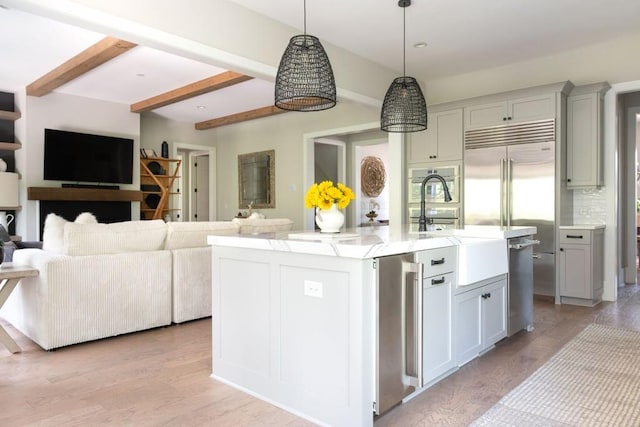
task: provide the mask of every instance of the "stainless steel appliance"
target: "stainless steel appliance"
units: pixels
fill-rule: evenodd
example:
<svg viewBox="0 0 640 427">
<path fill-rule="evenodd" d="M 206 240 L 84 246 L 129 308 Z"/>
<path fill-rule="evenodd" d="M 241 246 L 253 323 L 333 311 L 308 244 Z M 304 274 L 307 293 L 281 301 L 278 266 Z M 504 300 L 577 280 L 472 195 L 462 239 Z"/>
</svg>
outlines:
<svg viewBox="0 0 640 427">
<path fill-rule="evenodd" d="M 541 241 L 533 255 L 534 293 L 544 295 L 555 295 L 555 119 L 531 122 L 465 131 L 464 192 L 464 225 L 537 226 L 536 238 Z"/>
<path fill-rule="evenodd" d="M 459 207 L 442 207 L 437 205 L 433 206 L 427 207 L 426 212 L 427 218 L 430 218 L 434 229 L 438 230 L 441 229 L 450 229 L 459 227 L 460 221 Z M 420 207 L 409 207 L 408 212 L 409 212 L 410 226 L 411 231 L 418 231 L 418 222 L 420 214 Z"/>
<path fill-rule="evenodd" d="M 432 180 L 426 183 L 425 188 L 426 216 L 432 226 L 428 229 L 444 229 L 457 228 L 460 224 L 460 184 L 459 165 L 445 165 L 434 167 L 416 167 L 408 169 L 408 193 L 407 202 L 408 221 L 412 231 L 418 231 L 419 226 L 421 187 L 424 178 L 430 175 L 439 175 L 444 179 L 452 199 L 450 203 L 444 203 L 444 188 L 440 180 Z"/>
<path fill-rule="evenodd" d="M 430 175 L 437 174 L 444 178 L 452 198 L 451 202 L 455 203 L 459 202 L 460 185 L 459 170 L 459 166 L 454 165 L 448 166 L 410 168 L 408 171 L 409 190 L 408 199 L 408 204 L 419 204 L 421 197 L 421 186 L 424 178 Z M 440 181 L 434 180 L 428 182 L 425 187 L 425 201 L 428 203 L 443 203 L 444 197 L 444 188 Z"/>
<path fill-rule="evenodd" d="M 530 236 L 508 239 L 509 257 L 509 274 L 507 291 L 508 305 L 508 313 L 507 336 L 510 336 L 523 329 L 533 331 L 533 247 L 541 242 L 535 240 Z"/>
<path fill-rule="evenodd" d="M 422 264 L 417 262 L 413 253 L 376 258 L 377 282 L 376 379 L 376 392 L 374 408 L 376 414 L 380 415 L 399 403 L 407 396 L 422 386 Z"/>
</svg>

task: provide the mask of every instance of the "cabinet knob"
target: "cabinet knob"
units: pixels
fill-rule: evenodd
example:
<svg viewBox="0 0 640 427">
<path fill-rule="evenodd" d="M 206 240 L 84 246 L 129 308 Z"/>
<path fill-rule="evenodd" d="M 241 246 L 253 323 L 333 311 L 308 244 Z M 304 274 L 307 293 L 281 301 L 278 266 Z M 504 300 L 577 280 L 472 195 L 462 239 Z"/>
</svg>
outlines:
<svg viewBox="0 0 640 427">
<path fill-rule="evenodd" d="M 503 121 L 506 121 L 507 119 L 507 117 L 503 117 Z"/>
<path fill-rule="evenodd" d="M 571 179 L 568 179 L 567 182 L 571 182 Z"/>
<path fill-rule="evenodd" d="M 562 248 L 560 248 L 560 251 L 564 251 L 564 249 Z"/>
</svg>

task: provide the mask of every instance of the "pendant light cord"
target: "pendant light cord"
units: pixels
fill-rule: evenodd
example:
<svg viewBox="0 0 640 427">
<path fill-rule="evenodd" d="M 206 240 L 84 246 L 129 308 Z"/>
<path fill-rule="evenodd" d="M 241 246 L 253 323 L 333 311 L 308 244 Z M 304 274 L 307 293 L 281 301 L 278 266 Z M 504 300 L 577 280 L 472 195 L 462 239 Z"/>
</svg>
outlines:
<svg viewBox="0 0 640 427">
<path fill-rule="evenodd" d="M 403 7 L 403 77 L 407 78 L 406 77 L 406 7 L 407 6 Z"/>
<path fill-rule="evenodd" d="M 304 21 L 303 19 L 304 25 L 303 23 L 304 28 L 303 31 L 304 31 L 303 33 L 306 37 L 306 0 L 304 0 L 303 5 Z"/>
</svg>

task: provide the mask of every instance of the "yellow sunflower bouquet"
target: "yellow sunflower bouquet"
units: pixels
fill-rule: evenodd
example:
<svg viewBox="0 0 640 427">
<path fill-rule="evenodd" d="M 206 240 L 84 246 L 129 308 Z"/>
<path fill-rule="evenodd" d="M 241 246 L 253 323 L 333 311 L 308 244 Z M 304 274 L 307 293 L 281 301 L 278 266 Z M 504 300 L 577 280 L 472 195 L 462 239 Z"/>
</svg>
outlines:
<svg viewBox="0 0 640 427">
<path fill-rule="evenodd" d="M 318 184 L 314 183 L 307 192 L 305 198 L 305 206 L 308 208 L 316 207 L 322 210 L 328 210 L 335 203 L 339 209 L 343 209 L 347 207 L 352 199 L 353 201 L 355 197 L 354 192 L 348 187 L 341 183 L 338 183 L 334 186 L 332 181 L 323 181 Z"/>
</svg>

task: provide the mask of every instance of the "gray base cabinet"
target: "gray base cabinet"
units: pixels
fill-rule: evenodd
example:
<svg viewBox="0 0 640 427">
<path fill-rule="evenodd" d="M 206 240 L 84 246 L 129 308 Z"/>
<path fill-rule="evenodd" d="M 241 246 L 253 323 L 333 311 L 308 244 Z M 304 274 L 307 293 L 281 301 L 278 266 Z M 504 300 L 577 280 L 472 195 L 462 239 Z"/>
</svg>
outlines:
<svg viewBox="0 0 640 427">
<path fill-rule="evenodd" d="M 560 279 L 560 294 L 562 303 L 591 306 L 595 305 L 602 300 L 603 284 L 603 261 L 604 229 L 581 229 L 577 228 L 565 229 L 560 229 L 560 245 L 558 256 Z"/>
<path fill-rule="evenodd" d="M 416 259 L 424 265 L 423 286 L 423 325 L 422 329 L 423 339 L 422 364 L 423 385 L 428 386 L 457 366 L 455 362 L 453 346 L 453 291 L 456 285 L 457 247 L 442 248 L 419 252 Z"/>
<path fill-rule="evenodd" d="M 453 351 L 453 334 L 452 330 L 453 310 L 453 292 L 455 273 L 449 273 L 444 275 L 425 279 L 423 288 L 423 382 L 425 386 L 457 366 Z"/>
<path fill-rule="evenodd" d="M 505 275 L 483 281 L 458 290 L 458 294 L 454 298 L 454 345 L 456 356 L 456 365 L 461 366 L 492 347 L 496 342 L 507 336 L 507 277 Z M 469 291 L 464 288 L 471 288 Z"/>
</svg>

